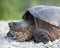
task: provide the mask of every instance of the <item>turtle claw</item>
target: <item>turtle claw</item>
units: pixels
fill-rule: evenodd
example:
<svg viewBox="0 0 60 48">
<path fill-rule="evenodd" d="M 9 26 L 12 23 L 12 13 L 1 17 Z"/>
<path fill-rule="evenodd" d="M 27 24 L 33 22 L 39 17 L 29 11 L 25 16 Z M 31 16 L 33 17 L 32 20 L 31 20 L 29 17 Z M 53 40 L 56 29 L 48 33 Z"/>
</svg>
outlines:
<svg viewBox="0 0 60 48">
<path fill-rule="evenodd" d="M 40 30 L 36 29 L 35 29 L 33 34 L 34 36 L 34 41 L 38 43 L 41 42 L 45 43 L 44 44 L 48 42 L 49 41 L 49 37 L 45 34 L 43 34 L 45 33 Z"/>
</svg>

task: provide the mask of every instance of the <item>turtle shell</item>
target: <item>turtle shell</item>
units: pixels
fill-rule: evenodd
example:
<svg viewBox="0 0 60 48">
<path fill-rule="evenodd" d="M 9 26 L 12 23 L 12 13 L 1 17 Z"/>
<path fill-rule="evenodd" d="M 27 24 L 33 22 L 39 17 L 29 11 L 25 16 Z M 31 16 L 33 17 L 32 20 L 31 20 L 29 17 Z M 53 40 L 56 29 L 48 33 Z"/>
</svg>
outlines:
<svg viewBox="0 0 60 48">
<path fill-rule="evenodd" d="M 59 27 L 60 25 L 60 7 L 52 6 L 34 6 L 36 7 L 29 8 L 25 13 L 23 16 L 23 19 L 26 20 L 28 19 L 29 21 L 29 17 L 30 18 L 33 19 L 35 17 L 47 22 L 55 26 Z M 32 15 L 33 18 L 32 18 L 31 17 L 30 15 Z"/>
</svg>

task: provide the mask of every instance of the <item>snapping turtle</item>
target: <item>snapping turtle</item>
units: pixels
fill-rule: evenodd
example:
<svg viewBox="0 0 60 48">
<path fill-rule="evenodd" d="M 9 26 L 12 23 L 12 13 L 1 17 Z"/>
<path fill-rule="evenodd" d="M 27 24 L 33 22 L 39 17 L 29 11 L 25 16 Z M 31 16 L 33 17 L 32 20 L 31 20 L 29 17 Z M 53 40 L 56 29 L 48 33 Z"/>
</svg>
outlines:
<svg viewBox="0 0 60 48">
<path fill-rule="evenodd" d="M 33 37 L 36 42 L 41 42 L 45 43 L 49 41 L 54 41 L 54 40 L 59 38 L 60 36 L 60 7 L 52 6 L 34 6 L 36 7 L 29 8 L 25 13 L 23 16 L 23 21 L 19 22 L 11 22 L 9 23 L 10 31 L 6 34 L 9 36 L 17 38 L 17 40 L 22 41 L 26 41 L 32 39 Z"/>
</svg>

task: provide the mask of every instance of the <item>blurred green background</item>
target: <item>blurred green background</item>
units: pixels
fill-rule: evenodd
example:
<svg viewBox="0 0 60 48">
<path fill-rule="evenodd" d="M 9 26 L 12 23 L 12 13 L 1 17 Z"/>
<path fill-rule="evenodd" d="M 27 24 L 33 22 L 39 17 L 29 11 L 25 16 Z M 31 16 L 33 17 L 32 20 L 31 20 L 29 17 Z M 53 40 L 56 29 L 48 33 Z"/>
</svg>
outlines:
<svg viewBox="0 0 60 48">
<path fill-rule="evenodd" d="M 0 20 L 18 20 L 22 19 L 22 16 L 27 9 L 34 6 L 41 5 L 47 5 L 56 6 L 60 6 L 60 0 L 0 0 Z"/>
</svg>

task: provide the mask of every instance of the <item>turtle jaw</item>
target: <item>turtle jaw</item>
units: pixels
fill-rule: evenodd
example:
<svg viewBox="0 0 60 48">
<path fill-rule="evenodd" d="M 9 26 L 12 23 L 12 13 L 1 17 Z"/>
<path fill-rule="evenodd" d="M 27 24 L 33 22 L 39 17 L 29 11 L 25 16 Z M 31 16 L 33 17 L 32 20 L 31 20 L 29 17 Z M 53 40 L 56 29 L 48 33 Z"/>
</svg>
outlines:
<svg viewBox="0 0 60 48">
<path fill-rule="evenodd" d="M 27 30 L 26 32 L 25 30 L 25 34 L 23 30 L 22 32 L 20 31 L 21 32 L 17 31 L 9 31 L 7 34 L 8 37 L 14 39 L 15 39 L 21 42 L 27 41 L 31 39 L 32 39 L 32 34 L 27 32 L 29 31 Z"/>
<path fill-rule="evenodd" d="M 10 31 L 8 32 L 6 37 L 14 40 L 17 40 L 16 36 L 15 36 L 12 34 L 10 34 L 14 31 Z"/>
<path fill-rule="evenodd" d="M 25 41 L 27 37 L 25 37 L 25 36 L 22 32 L 14 31 L 9 31 L 7 34 L 8 37 L 14 40 L 17 40 L 21 42 Z"/>
</svg>

